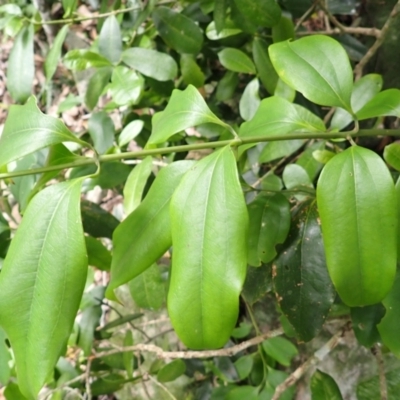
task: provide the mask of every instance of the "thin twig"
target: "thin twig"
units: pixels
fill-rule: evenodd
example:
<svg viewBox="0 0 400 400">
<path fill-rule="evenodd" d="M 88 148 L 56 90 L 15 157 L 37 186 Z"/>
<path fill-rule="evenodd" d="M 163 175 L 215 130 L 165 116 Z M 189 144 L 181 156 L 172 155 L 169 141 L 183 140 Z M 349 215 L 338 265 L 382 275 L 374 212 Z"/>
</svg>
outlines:
<svg viewBox="0 0 400 400">
<path fill-rule="evenodd" d="M 345 33 L 346 33 L 346 27 L 341 24 L 336 18 L 329 10 L 327 6 L 326 8 L 325 1 L 326 0 L 319 0 L 319 2 L 318 3 L 321 8 L 328 18 L 330 22 L 331 22 L 339 29 L 342 34 Z M 333 28 L 329 29 L 331 31 L 332 29 Z"/>
<path fill-rule="evenodd" d="M 311 31 L 297 32 L 296 34 L 297 36 L 320 35 L 339 35 L 344 33 L 351 34 L 368 36 L 372 36 L 377 38 L 380 36 L 381 30 L 371 27 L 370 28 L 364 27 L 344 27 L 344 31 L 343 31 L 336 27 L 329 31 L 325 30 L 319 31 Z"/>
<path fill-rule="evenodd" d="M 92 356 L 90 356 L 87 361 L 85 375 L 85 384 L 87 400 L 91 400 L 92 398 L 91 389 L 90 378 L 91 364 L 92 360 Z"/>
<path fill-rule="evenodd" d="M 390 27 L 393 21 L 399 12 L 400 10 L 400 0 L 396 4 L 393 8 L 389 16 L 381 30 L 380 34 L 377 38 L 375 42 L 369 49 L 362 59 L 358 63 L 354 70 L 355 79 L 357 80 L 362 77 L 363 70 L 366 65 L 374 55 L 383 42 L 388 33 Z"/>
<path fill-rule="evenodd" d="M 340 329 L 327 343 L 318 350 L 304 363 L 293 372 L 284 382 L 277 386 L 272 400 L 279 400 L 280 396 L 284 393 L 284 391 L 296 383 L 304 374 L 309 368 L 315 365 L 320 361 L 330 352 L 334 349 L 339 342 L 345 331 L 349 329 L 350 325 L 348 323 Z"/>
<path fill-rule="evenodd" d="M 387 384 L 385 373 L 384 362 L 381 349 L 379 345 L 377 343 L 372 349 L 373 354 L 375 355 L 378 367 L 379 376 L 380 390 L 380 400 L 386 400 L 388 399 L 388 395 Z"/>
<path fill-rule="evenodd" d="M 138 353 L 146 352 L 155 353 L 159 359 L 191 359 L 198 358 L 202 359 L 206 358 L 228 356 L 232 356 L 248 348 L 259 344 L 265 340 L 272 337 L 278 336 L 283 334 L 283 329 L 277 329 L 255 337 L 249 340 L 240 343 L 231 347 L 217 350 L 193 351 L 165 351 L 161 348 L 152 344 L 138 344 L 136 345 L 98 353 L 94 357 L 99 358 L 122 352 L 140 352 Z"/>
</svg>

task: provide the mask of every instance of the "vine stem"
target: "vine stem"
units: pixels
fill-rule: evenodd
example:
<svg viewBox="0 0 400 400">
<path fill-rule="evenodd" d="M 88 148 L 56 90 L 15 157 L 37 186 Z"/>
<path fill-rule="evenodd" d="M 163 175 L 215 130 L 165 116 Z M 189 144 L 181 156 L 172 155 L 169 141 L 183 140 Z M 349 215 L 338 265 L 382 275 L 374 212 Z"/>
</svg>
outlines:
<svg viewBox="0 0 400 400">
<path fill-rule="evenodd" d="M 254 136 L 214 142 L 199 143 L 186 145 L 166 147 L 113 154 L 102 155 L 95 158 L 87 158 L 76 160 L 73 162 L 26 170 L 14 171 L 0 174 L 0 179 L 5 179 L 54 171 L 94 164 L 121 160 L 141 158 L 151 155 L 152 156 L 197 150 L 222 148 L 228 145 L 234 147 L 242 145 L 263 142 L 279 141 L 299 139 L 335 139 L 342 138 L 344 139 L 360 137 L 391 136 L 400 136 L 400 129 L 364 129 L 357 132 L 352 131 L 342 132 L 303 132 L 278 135 L 258 136 Z"/>
</svg>

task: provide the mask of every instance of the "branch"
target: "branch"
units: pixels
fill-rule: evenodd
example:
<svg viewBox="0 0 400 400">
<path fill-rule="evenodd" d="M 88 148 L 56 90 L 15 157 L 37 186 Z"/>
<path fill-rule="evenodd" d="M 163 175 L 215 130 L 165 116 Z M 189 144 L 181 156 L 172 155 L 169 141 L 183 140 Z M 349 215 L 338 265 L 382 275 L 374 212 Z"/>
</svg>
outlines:
<svg viewBox="0 0 400 400">
<path fill-rule="evenodd" d="M 355 79 L 358 80 L 362 75 L 363 70 L 366 65 L 370 60 L 384 41 L 385 38 L 393 21 L 399 12 L 400 10 L 400 0 L 396 4 L 393 8 L 389 16 L 381 30 L 380 33 L 375 42 L 370 48 L 354 69 Z"/>
<path fill-rule="evenodd" d="M 165 351 L 161 348 L 152 344 L 138 344 L 136 345 L 98 353 L 93 357 L 100 358 L 122 352 L 140 352 L 138 353 L 146 352 L 155 353 L 159 359 L 192 359 L 197 358 L 201 359 L 215 357 L 232 356 L 248 348 L 259 344 L 269 338 L 278 336 L 283 334 L 283 329 L 277 329 L 255 337 L 249 340 L 240 343 L 231 347 L 216 350 L 194 351 Z"/>
<path fill-rule="evenodd" d="M 318 350 L 304 363 L 299 367 L 282 383 L 277 386 L 272 400 L 278 400 L 285 390 L 296 383 L 305 373 L 309 368 L 315 365 L 320 361 L 330 352 L 334 349 L 339 342 L 344 333 L 351 328 L 350 324 L 348 323 L 340 329 L 325 345 Z"/>
<path fill-rule="evenodd" d="M 186 145 L 166 147 L 154 149 L 148 149 L 130 152 L 102 155 L 97 158 L 87 158 L 64 164 L 48 166 L 34 169 L 16 171 L 5 173 L 0 173 L 0 179 L 5 179 L 23 176 L 38 174 L 51 171 L 60 171 L 64 169 L 94 164 L 101 162 L 107 162 L 130 159 L 141 158 L 149 155 L 154 156 L 179 152 L 186 152 L 194 150 L 213 149 L 229 146 L 235 147 L 246 144 L 266 142 L 302 139 L 323 139 L 327 140 L 340 138 L 344 139 L 360 137 L 395 136 L 400 136 L 400 129 L 365 129 L 355 132 L 354 130 L 341 132 L 303 132 L 278 135 L 257 136 L 253 136 L 215 142 L 209 142 Z"/>
<path fill-rule="evenodd" d="M 372 36 L 378 38 L 381 34 L 381 30 L 371 27 L 372 28 L 360 27 L 346 27 L 344 25 L 342 30 L 337 27 L 330 30 L 316 31 L 296 32 L 297 36 L 320 35 L 339 35 L 344 33 L 351 34 L 357 34 L 367 36 Z"/>
</svg>

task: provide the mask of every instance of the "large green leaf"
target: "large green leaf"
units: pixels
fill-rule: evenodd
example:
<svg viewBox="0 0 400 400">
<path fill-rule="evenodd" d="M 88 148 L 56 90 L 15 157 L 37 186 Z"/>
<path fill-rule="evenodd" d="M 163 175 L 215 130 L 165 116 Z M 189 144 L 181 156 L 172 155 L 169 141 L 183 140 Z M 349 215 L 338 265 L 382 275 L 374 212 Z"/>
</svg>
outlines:
<svg viewBox="0 0 400 400">
<path fill-rule="evenodd" d="M 170 198 L 185 172 L 194 164 L 190 161 L 178 161 L 161 170 L 144 200 L 118 227 L 113 234 L 113 241 L 114 245 L 111 269 L 111 278 L 106 294 L 107 298 L 115 299 L 114 289 L 136 277 L 148 268 L 166 252 L 172 243 L 169 210 Z"/>
<path fill-rule="evenodd" d="M 66 25 L 61 28 L 56 37 L 46 57 L 44 67 L 46 78 L 49 82 L 51 80 L 57 68 L 57 65 L 60 59 L 62 47 L 69 30 L 69 25 Z"/>
<path fill-rule="evenodd" d="M 265 27 L 271 27 L 278 23 L 281 17 L 281 10 L 279 6 L 275 0 L 234 0 L 235 5 L 243 16 L 247 19 L 251 20 L 254 25 Z"/>
<path fill-rule="evenodd" d="M 274 194 L 260 194 L 253 202 L 248 205 L 249 221 L 248 259 L 248 264 L 254 266 L 260 266 L 262 262 L 266 263 L 272 261 L 277 253 L 275 247 L 276 245 L 285 241 L 290 227 L 290 206 L 288 200 L 282 195 L 278 193 Z"/>
<path fill-rule="evenodd" d="M 176 62 L 170 55 L 154 50 L 137 47 L 126 49 L 122 54 L 122 61 L 129 66 L 135 69 L 144 75 L 155 79 L 161 81 L 173 80 L 177 76 L 178 68 Z"/>
<path fill-rule="evenodd" d="M 238 314 L 239 296 L 245 278 L 247 258 L 247 232 L 248 216 L 237 173 L 235 158 L 231 148 L 227 146 L 203 159 L 185 175 L 172 198 L 170 207 L 172 232 L 173 254 L 171 278 L 168 296 L 168 309 L 172 324 L 179 337 L 187 347 L 197 349 L 222 347 L 228 340 L 237 320 Z"/>
<path fill-rule="evenodd" d="M 235 48 L 225 48 L 219 52 L 218 55 L 220 62 L 225 68 L 231 71 L 235 72 L 251 74 L 255 74 L 256 72 L 255 66 L 249 56 L 242 51 Z"/>
<path fill-rule="evenodd" d="M 383 91 L 379 93 L 366 104 L 355 114 L 359 120 L 383 116 L 391 116 L 400 117 L 400 89 L 389 89 Z"/>
<path fill-rule="evenodd" d="M 274 263 L 274 282 L 277 294 L 280 300 L 280 305 L 283 312 L 295 329 L 300 339 L 305 341 L 309 341 L 318 334 L 324 322 L 335 297 L 335 292 L 327 271 L 321 233 L 315 201 L 299 211 L 294 220 L 288 237 L 282 248 L 278 257 Z"/>
<path fill-rule="evenodd" d="M 43 114 L 37 106 L 35 98 L 31 97 L 25 105 L 21 106 L 17 105 L 11 106 L 0 141 L 0 166 L 6 165 L 10 162 L 48 146 L 64 142 L 73 142 L 85 144 L 70 132 L 66 127 L 59 119 Z"/>
<path fill-rule="evenodd" d="M 80 209 L 81 179 L 50 186 L 35 196 L 30 203 L 10 247 L 0 275 L 0 323 L 6 332 L 14 351 L 18 375 L 18 382 L 24 395 L 34 400 L 41 388 L 45 384 L 65 346 L 73 326 L 86 280 L 87 268 L 87 258 L 82 226 L 80 220 Z"/>
<path fill-rule="evenodd" d="M 290 366 L 292 358 L 298 354 L 298 351 L 295 345 L 287 339 L 280 337 L 273 337 L 266 340 L 262 343 L 262 347 L 265 352 L 271 357 L 281 364 L 285 366 Z"/>
<path fill-rule="evenodd" d="M 35 67 L 34 64 L 34 28 L 33 24 L 31 24 L 21 29 L 21 30 L 16 37 L 7 63 L 7 87 L 13 99 L 18 102 L 25 102 L 31 94 L 34 76 Z"/>
<path fill-rule="evenodd" d="M 335 40 L 329 37 L 320 35 L 313 35 L 315 36 L 305 37 L 293 42 L 287 41 L 274 44 L 269 47 L 269 52 L 272 63 L 281 79 L 296 90 L 300 92 L 309 100 L 320 105 L 342 107 L 351 113 L 351 106 L 350 101 L 353 83 L 353 78 L 352 69 L 346 52 L 342 46 Z"/>
<path fill-rule="evenodd" d="M 118 20 L 114 15 L 109 15 L 111 16 L 107 17 L 102 26 L 99 36 L 99 40 L 98 44 L 99 48 L 99 52 L 114 64 L 120 60 L 122 52 L 122 39 L 121 32 Z"/>
<path fill-rule="evenodd" d="M 152 133 L 147 144 L 156 144 L 165 142 L 170 137 L 174 134 L 191 127 L 207 123 L 214 123 L 226 127 L 227 125 L 211 112 L 203 98 L 197 89 L 194 86 L 190 85 L 183 91 L 175 89 L 172 94 L 171 98 L 165 110 L 155 118 L 153 116 L 153 128 Z"/>
<path fill-rule="evenodd" d="M 311 384 L 312 400 L 341 400 L 343 399 L 340 391 L 335 381 L 330 375 L 326 374 L 319 370 L 317 370 L 313 375 L 311 379 Z"/>
<path fill-rule="evenodd" d="M 391 288 L 395 277 L 397 253 L 397 205 L 393 180 L 384 162 L 376 153 L 358 146 L 353 146 L 334 157 L 327 163 L 320 176 L 317 188 L 317 198 L 321 221 L 328 269 L 333 282 L 344 303 L 350 306 L 363 306 L 378 303 L 387 295 Z"/>
<path fill-rule="evenodd" d="M 375 74 L 368 74 L 359 79 L 354 85 L 351 96 L 351 105 L 354 112 L 357 113 L 361 108 L 378 94 L 382 87 L 383 82 L 381 75 Z M 341 130 L 351 123 L 354 119 L 351 114 L 342 108 L 337 108 L 332 118 L 331 124 L 330 128 Z"/>
<path fill-rule="evenodd" d="M 203 42 L 203 32 L 195 22 L 183 14 L 176 12 L 164 6 L 160 6 L 155 9 L 152 15 L 153 21 L 162 39 L 172 48 L 181 53 L 196 54 L 200 52 Z"/>
</svg>

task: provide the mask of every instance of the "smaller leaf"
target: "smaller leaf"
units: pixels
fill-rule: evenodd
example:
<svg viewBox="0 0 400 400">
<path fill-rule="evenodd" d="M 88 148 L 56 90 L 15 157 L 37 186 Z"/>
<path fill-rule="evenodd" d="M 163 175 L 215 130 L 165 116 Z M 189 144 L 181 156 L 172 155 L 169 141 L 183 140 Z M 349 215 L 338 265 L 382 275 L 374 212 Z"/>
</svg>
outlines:
<svg viewBox="0 0 400 400">
<path fill-rule="evenodd" d="M 204 86 L 205 77 L 204 74 L 196 62 L 195 58 L 191 55 L 186 54 L 182 54 L 180 60 L 180 65 L 181 69 L 182 77 L 184 81 L 187 85 L 192 85 L 198 88 Z"/>
<path fill-rule="evenodd" d="M 57 68 L 57 65 L 61 56 L 62 46 L 68 33 L 69 27 L 68 25 L 64 25 L 57 34 L 57 35 L 50 49 L 45 61 L 44 68 L 47 81 L 51 80 Z"/>
<path fill-rule="evenodd" d="M 163 383 L 173 381 L 185 373 L 186 369 L 186 365 L 183 360 L 179 359 L 177 359 L 167 364 L 162 368 L 158 371 L 157 376 L 158 381 Z"/>
<path fill-rule="evenodd" d="M 153 118 L 153 128 L 147 145 L 162 143 L 169 139 L 172 135 L 190 127 L 196 126 L 201 124 L 212 123 L 226 127 L 226 124 L 217 117 L 208 107 L 203 98 L 194 86 L 190 85 L 183 91 L 174 89 L 170 100 L 165 110 L 160 114 L 158 118 Z"/>
<path fill-rule="evenodd" d="M 384 158 L 387 163 L 395 169 L 399 171 L 400 171 L 400 143 L 395 142 L 389 145 L 385 146 L 384 151 Z"/>
<path fill-rule="evenodd" d="M 234 0 L 234 3 L 242 15 L 251 20 L 253 24 L 257 26 L 268 27 L 272 27 L 276 25 L 279 21 L 281 17 L 281 10 L 278 4 L 273 0 Z"/>
<path fill-rule="evenodd" d="M 262 342 L 262 347 L 266 354 L 268 355 L 284 366 L 290 366 L 292 358 L 298 354 L 298 350 L 294 344 L 288 340 L 282 337 L 274 337 Z"/>
<path fill-rule="evenodd" d="M 115 64 L 120 60 L 122 52 L 122 38 L 119 23 L 115 15 L 111 15 L 106 18 L 102 26 L 99 36 L 99 40 L 98 45 L 100 54 L 104 55 L 110 61 Z"/>
<path fill-rule="evenodd" d="M 264 265 L 256 268 L 252 267 L 248 267 L 246 278 L 243 288 L 242 295 L 248 303 L 253 304 L 262 298 L 267 292 L 271 291 L 272 287 L 272 270 L 270 264 Z"/>
<path fill-rule="evenodd" d="M 259 94 L 259 82 L 257 78 L 256 78 L 249 82 L 244 91 L 239 103 L 239 109 L 241 117 L 245 120 L 249 120 L 253 118 L 261 102 Z"/>
<path fill-rule="evenodd" d="M 259 157 L 259 163 L 267 163 L 280 158 L 289 156 L 298 150 L 304 145 L 305 141 L 303 140 L 287 140 L 283 141 L 277 141 L 269 142 L 263 149 Z"/>
<path fill-rule="evenodd" d="M 103 92 L 109 82 L 112 75 L 112 68 L 108 67 L 103 67 L 98 69 L 91 77 L 89 81 L 87 89 L 85 95 L 85 103 L 89 110 L 93 110 L 97 104 L 99 98 Z"/>
<path fill-rule="evenodd" d="M 232 98 L 238 85 L 239 81 L 238 74 L 231 71 L 227 71 L 221 80 L 218 82 L 216 94 L 216 99 L 221 102 L 228 100 Z"/>
<path fill-rule="evenodd" d="M 85 356 L 89 356 L 91 353 L 93 345 L 95 329 L 96 329 L 100 322 L 100 319 L 102 315 L 102 310 L 100 305 L 94 305 L 96 306 L 91 306 L 83 310 L 79 322 L 79 337 L 77 345 L 82 349 Z"/>
<path fill-rule="evenodd" d="M 259 389 L 253 386 L 237 386 L 226 395 L 225 399 L 228 400 L 240 400 L 244 399 L 249 400 L 258 400 L 259 398 L 258 393 Z"/>
<path fill-rule="evenodd" d="M 99 54 L 88 50 L 83 49 L 70 50 L 64 57 L 63 60 L 64 65 L 68 68 L 75 71 L 79 71 L 87 69 L 93 67 L 97 68 L 104 67 L 112 66 L 111 62 L 106 58 Z"/>
<path fill-rule="evenodd" d="M 299 165 L 295 164 L 288 164 L 285 168 L 283 172 L 282 177 L 284 183 L 287 189 L 291 189 L 303 186 L 310 187 L 312 188 L 313 186 L 307 173 L 304 168 Z"/>
<path fill-rule="evenodd" d="M 143 313 L 135 313 L 133 314 L 125 315 L 114 320 L 108 323 L 99 329 L 99 331 L 107 331 L 114 328 L 130 322 L 136 319 L 143 317 Z"/>
<path fill-rule="evenodd" d="M 85 236 L 86 247 L 88 256 L 88 264 L 99 269 L 103 271 L 109 271 L 111 266 L 111 254 L 109 250 L 98 240 L 90 236 Z"/>
<path fill-rule="evenodd" d="M 281 79 L 279 78 L 274 92 L 273 95 L 279 97 L 281 97 L 287 100 L 292 103 L 294 100 L 296 95 L 296 91 L 288 85 Z"/>
<path fill-rule="evenodd" d="M 379 93 L 361 108 L 356 114 L 357 118 L 360 120 L 377 117 L 384 116 L 391 116 L 400 117 L 400 89 L 389 89 L 383 91 Z"/>
<path fill-rule="evenodd" d="M 249 355 L 243 356 L 234 362 L 235 367 L 238 373 L 240 381 L 241 380 L 246 379 L 249 375 L 253 367 L 254 362 L 253 357 L 253 355 Z"/>
<path fill-rule="evenodd" d="M 126 49 L 122 54 L 122 61 L 130 67 L 135 69 L 144 75 L 160 81 L 165 81 L 172 80 L 177 76 L 178 68 L 174 59 L 170 55 L 155 50 L 137 47 Z"/>
<path fill-rule="evenodd" d="M 294 41 L 295 37 L 295 32 L 294 25 L 292 19 L 290 19 L 282 15 L 279 21 L 279 22 L 272 27 L 272 34 L 273 42 L 276 43 L 283 41 L 293 39 Z"/>
<path fill-rule="evenodd" d="M 117 66 L 113 71 L 111 79 L 111 82 L 108 87 L 115 103 L 122 106 L 132 104 L 137 104 L 142 94 L 143 89 L 144 85 L 144 81 L 143 77 L 139 75 L 135 72 L 126 67 L 122 66 Z"/>
<path fill-rule="evenodd" d="M 223 29 L 219 30 L 217 30 L 216 23 L 213 21 L 207 26 L 206 31 L 206 35 L 208 39 L 213 40 L 219 40 L 228 37 L 236 35 L 242 32 L 242 31 L 235 26 L 230 20 L 226 20 L 224 25 L 225 25 Z"/>
<path fill-rule="evenodd" d="M 235 48 L 225 48 L 219 52 L 218 55 L 220 62 L 225 68 L 231 71 L 235 72 L 251 74 L 255 74 L 256 70 L 254 65 L 251 59 L 242 51 Z"/>
<path fill-rule="evenodd" d="M 341 400 L 343 399 L 340 391 L 334 379 L 330 375 L 326 374 L 319 370 L 316 370 L 311 379 L 311 385 L 312 400 Z"/>
<path fill-rule="evenodd" d="M 335 157 L 335 153 L 331 151 L 327 150 L 323 149 L 325 150 L 315 150 L 313 153 L 313 157 L 319 162 L 323 164 L 327 164 L 331 158 Z"/>
<path fill-rule="evenodd" d="M 88 123 L 88 131 L 94 142 L 94 147 L 99 154 L 104 154 L 108 149 L 112 147 L 115 133 L 115 130 L 113 122 L 106 112 L 100 111 L 101 112 L 93 113 L 91 116 Z"/>
<path fill-rule="evenodd" d="M 127 373 L 128 378 L 132 378 L 133 376 L 133 363 L 134 359 L 133 352 L 129 352 L 125 351 L 124 353 L 123 351 L 123 361 L 125 369 Z M 132 331 L 128 329 L 125 335 L 123 343 L 123 347 L 128 347 L 133 346 L 134 343 L 133 338 Z"/>
<path fill-rule="evenodd" d="M 142 130 L 144 125 L 144 121 L 139 119 L 137 120 L 131 121 L 129 124 L 124 127 L 119 136 L 118 141 L 119 146 L 121 147 L 127 144 L 140 134 Z"/>
</svg>

